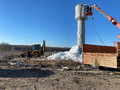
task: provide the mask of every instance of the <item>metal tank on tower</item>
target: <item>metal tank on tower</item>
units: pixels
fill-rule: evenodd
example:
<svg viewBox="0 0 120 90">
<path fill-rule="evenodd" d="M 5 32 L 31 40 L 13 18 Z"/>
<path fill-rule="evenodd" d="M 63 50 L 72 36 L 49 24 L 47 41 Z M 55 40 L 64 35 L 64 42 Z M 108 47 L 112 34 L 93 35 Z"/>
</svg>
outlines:
<svg viewBox="0 0 120 90">
<path fill-rule="evenodd" d="M 82 44 L 85 44 L 85 20 L 87 20 L 87 16 L 85 15 L 86 9 L 87 11 L 88 5 L 86 4 L 78 4 L 77 6 L 76 4 L 75 11 L 75 20 L 76 18 L 78 25 L 77 23 L 78 27 L 77 25 L 78 29 L 77 34 L 77 44 L 79 47 L 81 51 L 82 48 Z"/>
</svg>

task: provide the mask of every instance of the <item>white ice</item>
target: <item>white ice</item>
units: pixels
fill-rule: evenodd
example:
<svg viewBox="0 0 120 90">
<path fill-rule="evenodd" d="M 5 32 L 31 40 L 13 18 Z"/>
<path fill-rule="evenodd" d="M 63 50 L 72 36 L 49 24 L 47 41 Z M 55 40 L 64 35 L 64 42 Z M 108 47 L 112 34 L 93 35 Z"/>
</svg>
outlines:
<svg viewBox="0 0 120 90">
<path fill-rule="evenodd" d="M 79 47 L 76 45 L 74 46 L 68 51 L 64 52 L 60 52 L 56 54 L 50 55 L 52 56 L 46 57 L 50 60 L 70 60 L 70 59 L 74 61 L 77 61 L 82 62 L 82 55 L 80 53 Z"/>
</svg>

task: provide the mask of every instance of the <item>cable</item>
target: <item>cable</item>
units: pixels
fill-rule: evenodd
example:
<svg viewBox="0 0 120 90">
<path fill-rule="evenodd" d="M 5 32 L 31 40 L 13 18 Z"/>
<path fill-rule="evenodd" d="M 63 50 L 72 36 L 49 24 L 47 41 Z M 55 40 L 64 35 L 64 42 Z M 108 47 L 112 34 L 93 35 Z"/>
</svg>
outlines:
<svg viewBox="0 0 120 90">
<path fill-rule="evenodd" d="M 93 21 L 93 17 L 91 17 L 92 23 L 95 31 L 98 37 L 104 46 L 105 46 L 104 42 L 103 41 L 98 33 L 98 32 L 95 25 Z"/>
</svg>

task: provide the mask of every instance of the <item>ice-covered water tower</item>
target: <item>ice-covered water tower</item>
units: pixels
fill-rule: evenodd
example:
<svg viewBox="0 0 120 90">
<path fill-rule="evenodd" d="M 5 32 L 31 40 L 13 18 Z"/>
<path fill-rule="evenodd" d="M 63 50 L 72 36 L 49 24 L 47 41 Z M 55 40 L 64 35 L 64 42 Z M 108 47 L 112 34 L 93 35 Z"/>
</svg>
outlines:
<svg viewBox="0 0 120 90">
<path fill-rule="evenodd" d="M 77 38 L 77 44 L 80 48 L 81 50 L 82 48 L 82 44 L 85 44 L 85 20 L 87 20 L 87 16 L 85 14 L 86 11 L 88 6 L 87 4 L 78 4 L 77 6 L 76 4 L 75 11 L 75 18 L 77 21 L 78 25 Z"/>
</svg>

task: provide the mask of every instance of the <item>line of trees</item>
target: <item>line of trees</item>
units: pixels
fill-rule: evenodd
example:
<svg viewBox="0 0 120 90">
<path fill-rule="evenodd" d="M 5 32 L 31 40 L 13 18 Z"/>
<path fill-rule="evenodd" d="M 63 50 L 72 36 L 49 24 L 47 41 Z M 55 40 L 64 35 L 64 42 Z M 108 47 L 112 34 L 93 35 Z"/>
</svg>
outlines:
<svg viewBox="0 0 120 90">
<path fill-rule="evenodd" d="M 9 50 L 10 49 L 10 45 L 8 43 L 2 42 L 0 45 L 0 51 L 4 52 Z"/>
<path fill-rule="evenodd" d="M 29 49 L 31 46 L 29 45 L 11 45 L 5 42 L 1 42 L 3 43 L 0 43 L 0 51 L 4 52 L 9 51 L 20 51 L 25 50 L 25 51 Z M 69 51 L 70 49 L 71 48 L 67 48 L 55 47 L 46 47 L 46 51 Z"/>
<path fill-rule="evenodd" d="M 27 50 L 31 47 L 28 45 L 11 45 L 5 42 L 2 42 L 0 45 L 0 51 L 4 52 L 9 51 L 18 51 Z"/>
</svg>

